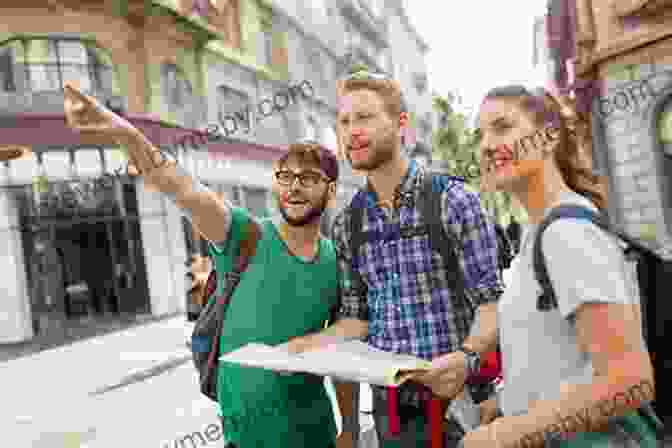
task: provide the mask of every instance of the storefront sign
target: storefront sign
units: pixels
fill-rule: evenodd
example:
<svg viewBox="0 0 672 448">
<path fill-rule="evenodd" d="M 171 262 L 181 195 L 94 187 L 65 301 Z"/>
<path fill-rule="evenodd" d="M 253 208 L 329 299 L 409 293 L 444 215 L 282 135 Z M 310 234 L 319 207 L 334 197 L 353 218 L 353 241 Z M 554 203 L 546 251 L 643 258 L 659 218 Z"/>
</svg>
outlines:
<svg viewBox="0 0 672 448">
<path fill-rule="evenodd" d="M 50 182 L 45 176 L 36 177 L 33 183 L 33 190 L 36 194 L 35 205 L 37 213 L 41 215 L 74 215 L 93 212 L 112 212 L 116 205 L 112 177 L 105 177 L 87 180 L 74 180 Z"/>
</svg>

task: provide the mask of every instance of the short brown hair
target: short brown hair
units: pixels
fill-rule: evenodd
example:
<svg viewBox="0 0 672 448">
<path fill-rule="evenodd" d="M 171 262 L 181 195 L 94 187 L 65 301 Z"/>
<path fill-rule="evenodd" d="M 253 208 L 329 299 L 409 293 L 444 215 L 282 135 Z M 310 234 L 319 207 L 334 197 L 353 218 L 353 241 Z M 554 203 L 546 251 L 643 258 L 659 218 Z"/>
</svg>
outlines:
<svg viewBox="0 0 672 448">
<path fill-rule="evenodd" d="M 287 152 L 280 157 L 274 164 L 274 170 L 276 171 L 283 167 L 287 162 L 290 156 L 296 156 L 301 164 L 307 164 L 312 163 L 319 167 L 327 176 L 332 181 L 337 181 L 339 173 L 338 161 L 334 152 L 316 142 L 308 141 L 291 144 Z"/>
<path fill-rule="evenodd" d="M 383 99 L 387 113 L 391 116 L 395 117 L 406 110 L 400 86 L 395 80 L 389 79 L 360 79 L 352 79 L 348 78 L 337 82 L 337 95 L 339 98 L 347 93 L 358 90 L 370 90 L 375 92 Z"/>
</svg>

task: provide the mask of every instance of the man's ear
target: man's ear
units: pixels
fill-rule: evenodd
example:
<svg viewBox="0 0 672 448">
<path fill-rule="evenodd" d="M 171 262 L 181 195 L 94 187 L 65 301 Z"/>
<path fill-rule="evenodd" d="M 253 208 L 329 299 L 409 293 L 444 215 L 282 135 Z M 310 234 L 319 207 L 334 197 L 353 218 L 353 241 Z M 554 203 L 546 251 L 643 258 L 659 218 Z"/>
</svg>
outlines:
<svg viewBox="0 0 672 448">
<path fill-rule="evenodd" d="M 408 125 L 409 120 L 409 116 L 407 112 L 401 112 L 399 118 L 399 124 L 400 128 L 406 128 Z"/>
</svg>

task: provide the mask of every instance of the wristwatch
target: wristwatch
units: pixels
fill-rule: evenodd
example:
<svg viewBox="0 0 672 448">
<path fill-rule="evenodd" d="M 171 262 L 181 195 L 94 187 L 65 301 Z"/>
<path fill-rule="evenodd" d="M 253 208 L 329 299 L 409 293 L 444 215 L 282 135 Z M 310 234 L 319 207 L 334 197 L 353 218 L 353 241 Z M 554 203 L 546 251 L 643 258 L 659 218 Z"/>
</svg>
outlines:
<svg viewBox="0 0 672 448">
<path fill-rule="evenodd" d="M 466 378 L 467 380 L 471 377 L 478 374 L 480 370 L 481 360 L 480 354 L 476 352 L 472 351 L 467 348 L 463 346 L 460 350 L 465 354 L 466 372 Z"/>
</svg>

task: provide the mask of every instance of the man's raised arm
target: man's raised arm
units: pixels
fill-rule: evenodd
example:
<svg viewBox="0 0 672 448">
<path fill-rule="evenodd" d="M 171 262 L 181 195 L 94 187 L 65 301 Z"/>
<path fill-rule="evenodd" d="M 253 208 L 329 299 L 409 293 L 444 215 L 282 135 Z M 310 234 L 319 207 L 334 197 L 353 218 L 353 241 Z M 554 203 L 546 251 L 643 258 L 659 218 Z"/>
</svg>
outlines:
<svg viewBox="0 0 672 448">
<path fill-rule="evenodd" d="M 219 199 L 216 194 L 192 177 L 187 171 L 180 167 L 173 161 L 168 159 L 136 128 L 126 120 L 99 103 L 95 98 L 85 95 L 71 84 L 67 82 L 64 87 L 65 100 L 64 104 L 66 119 L 70 127 L 82 133 L 108 140 L 110 139 L 128 148 L 129 168 L 141 175 L 146 185 L 161 192 L 170 198 L 184 211 L 188 213 L 193 224 L 202 235 L 213 242 L 227 241 L 231 220 L 231 212 L 225 201 Z"/>
</svg>

